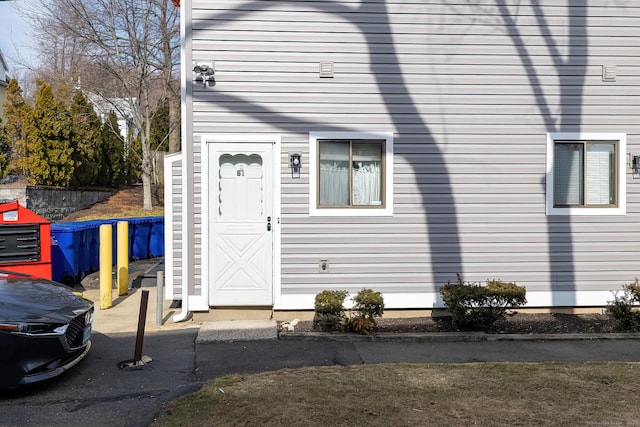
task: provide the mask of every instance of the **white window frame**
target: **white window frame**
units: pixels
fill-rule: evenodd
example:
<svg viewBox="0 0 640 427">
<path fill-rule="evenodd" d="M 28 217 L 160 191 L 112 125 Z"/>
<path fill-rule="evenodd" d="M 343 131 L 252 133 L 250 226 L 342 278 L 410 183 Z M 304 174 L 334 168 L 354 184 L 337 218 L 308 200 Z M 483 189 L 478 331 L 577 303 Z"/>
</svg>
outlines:
<svg viewBox="0 0 640 427">
<path fill-rule="evenodd" d="M 546 170 L 546 215 L 626 215 L 626 153 L 627 135 L 623 133 L 594 133 L 572 132 L 556 132 L 552 133 L 547 133 Z M 618 157 L 617 170 L 617 206 L 600 208 L 596 207 L 554 207 L 554 149 L 556 141 L 617 141 L 617 153 Z"/>
<path fill-rule="evenodd" d="M 392 216 L 394 195 L 393 190 L 393 132 L 348 132 L 310 132 L 309 137 L 309 216 L 339 216 L 343 217 L 368 216 Z M 384 204 L 384 208 L 353 208 L 349 207 L 341 208 L 318 208 L 318 187 L 317 183 L 318 173 L 318 139 L 338 139 L 359 140 L 357 139 L 370 140 L 375 139 L 380 140 L 385 139 L 385 152 L 384 185 L 385 191 Z"/>
</svg>

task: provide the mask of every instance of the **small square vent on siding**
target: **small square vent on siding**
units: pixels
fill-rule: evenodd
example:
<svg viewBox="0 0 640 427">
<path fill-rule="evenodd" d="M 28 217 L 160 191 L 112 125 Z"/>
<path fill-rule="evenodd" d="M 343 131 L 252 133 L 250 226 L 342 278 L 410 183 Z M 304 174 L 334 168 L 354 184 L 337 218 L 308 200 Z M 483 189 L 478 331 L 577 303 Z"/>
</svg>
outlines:
<svg viewBox="0 0 640 427">
<path fill-rule="evenodd" d="M 602 80 L 604 81 L 611 82 L 616 81 L 617 75 L 617 67 L 614 65 L 603 65 L 602 68 Z"/>
<path fill-rule="evenodd" d="M 332 62 L 320 62 L 319 67 L 319 77 L 322 78 L 333 78 L 334 76 L 334 63 Z"/>
</svg>

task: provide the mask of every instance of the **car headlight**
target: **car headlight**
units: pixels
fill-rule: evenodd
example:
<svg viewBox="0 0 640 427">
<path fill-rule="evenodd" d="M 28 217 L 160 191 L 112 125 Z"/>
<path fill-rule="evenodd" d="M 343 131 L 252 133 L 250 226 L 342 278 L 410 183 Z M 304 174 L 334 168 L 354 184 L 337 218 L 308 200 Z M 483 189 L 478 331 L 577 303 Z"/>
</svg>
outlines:
<svg viewBox="0 0 640 427">
<path fill-rule="evenodd" d="M 58 324 L 44 323 L 8 322 L 0 322 L 0 331 L 28 334 L 40 334 L 49 333 L 64 334 L 67 328 L 66 324 L 62 325 Z"/>
</svg>

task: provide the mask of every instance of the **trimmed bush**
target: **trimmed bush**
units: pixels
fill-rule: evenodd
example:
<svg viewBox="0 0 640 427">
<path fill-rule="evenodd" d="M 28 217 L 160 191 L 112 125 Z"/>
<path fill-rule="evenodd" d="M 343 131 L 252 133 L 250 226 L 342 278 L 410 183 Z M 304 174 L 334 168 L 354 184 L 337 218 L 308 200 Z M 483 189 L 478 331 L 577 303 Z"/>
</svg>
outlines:
<svg viewBox="0 0 640 427">
<path fill-rule="evenodd" d="M 636 332 L 640 331 L 640 312 L 635 307 L 640 300 L 640 284 L 637 277 L 634 282 L 630 284 L 623 285 L 623 292 L 620 296 L 618 292 L 614 292 L 614 300 L 608 302 L 605 313 L 616 321 L 619 330 L 626 331 Z"/>
<path fill-rule="evenodd" d="M 482 330 L 488 330 L 498 320 L 504 317 L 507 310 L 516 308 L 526 303 L 526 289 L 511 282 L 503 282 L 499 280 L 488 280 L 485 287 L 478 283 L 464 283 L 458 274 L 458 282 L 453 284 L 449 283 L 439 290 L 445 304 L 451 313 L 453 325 L 459 329 Z"/>
<path fill-rule="evenodd" d="M 315 327 L 319 327 L 322 331 L 329 332 L 336 331 L 340 329 L 345 318 L 344 310 L 344 301 L 348 294 L 347 290 L 324 290 L 315 296 L 314 310 L 315 312 L 313 323 Z"/>
<path fill-rule="evenodd" d="M 362 289 L 353 299 L 354 304 L 351 310 L 351 315 L 347 323 L 347 329 L 351 330 L 358 333 L 368 335 L 371 330 L 375 328 L 377 318 L 381 317 L 384 312 L 384 300 L 382 294 L 371 289 Z"/>
</svg>

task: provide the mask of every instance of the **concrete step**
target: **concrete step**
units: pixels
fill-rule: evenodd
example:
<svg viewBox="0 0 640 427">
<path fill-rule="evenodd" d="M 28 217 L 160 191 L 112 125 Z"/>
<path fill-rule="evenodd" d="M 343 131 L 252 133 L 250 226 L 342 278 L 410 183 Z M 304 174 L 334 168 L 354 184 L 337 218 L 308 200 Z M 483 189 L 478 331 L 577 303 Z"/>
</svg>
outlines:
<svg viewBox="0 0 640 427">
<path fill-rule="evenodd" d="M 195 343 L 242 341 L 265 340 L 277 339 L 278 335 L 277 330 L 277 324 L 275 320 L 227 320 L 223 321 L 207 321 L 203 322 L 200 328 Z"/>
</svg>

